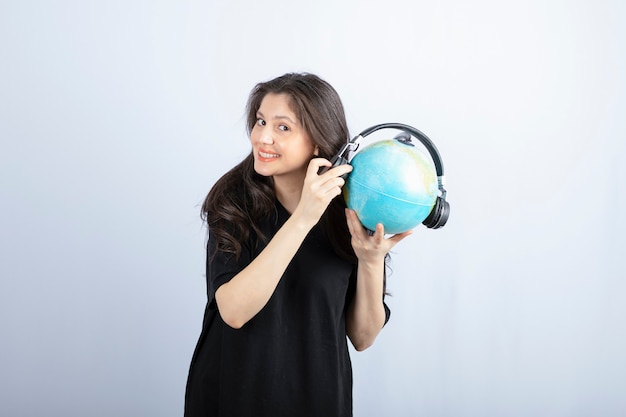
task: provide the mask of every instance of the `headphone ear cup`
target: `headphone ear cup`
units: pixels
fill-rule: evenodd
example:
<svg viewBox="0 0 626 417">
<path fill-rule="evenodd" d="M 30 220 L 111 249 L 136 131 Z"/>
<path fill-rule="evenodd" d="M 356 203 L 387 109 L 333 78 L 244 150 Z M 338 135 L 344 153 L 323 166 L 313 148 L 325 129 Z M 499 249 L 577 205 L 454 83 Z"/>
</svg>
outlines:
<svg viewBox="0 0 626 417">
<path fill-rule="evenodd" d="M 449 207 L 449 203 L 444 199 L 440 197 L 437 197 L 435 204 L 427 218 L 422 222 L 426 227 L 436 229 L 444 226 L 448 220 L 450 208 Z"/>
<path fill-rule="evenodd" d="M 449 203 L 444 199 L 440 197 L 440 207 L 441 205 L 440 215 L 436 225 L 432 228 L 439 228 L 444 226 L 447 222 L 449 217 L 450 209 Z"/>
</svg>

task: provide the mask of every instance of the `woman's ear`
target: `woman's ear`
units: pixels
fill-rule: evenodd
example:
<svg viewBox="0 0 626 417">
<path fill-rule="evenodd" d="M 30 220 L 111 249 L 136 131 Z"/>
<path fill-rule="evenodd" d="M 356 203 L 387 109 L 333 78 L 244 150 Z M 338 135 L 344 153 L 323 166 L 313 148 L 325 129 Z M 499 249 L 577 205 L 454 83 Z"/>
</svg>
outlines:
<svg viewBox="0 0 626 417">
<path fill-rule="evenodd" d="M 315 157 L 319 156 L 319 146 L 316 145 L 314 151 L 314 156 L 317 156 Z"/>
</svg>

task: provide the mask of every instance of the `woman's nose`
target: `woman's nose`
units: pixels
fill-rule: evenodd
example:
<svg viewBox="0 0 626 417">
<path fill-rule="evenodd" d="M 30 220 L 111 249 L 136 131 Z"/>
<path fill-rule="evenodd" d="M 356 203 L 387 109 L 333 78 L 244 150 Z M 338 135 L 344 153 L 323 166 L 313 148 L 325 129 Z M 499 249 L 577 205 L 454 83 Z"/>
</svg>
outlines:
<svg viewBox="0 0 626 417">
<path fill-rule="evenodd" d="M 266 144 L 273 144 L 273 141 L 274 143 L 271 133 L 266 131 L 261 133 L 260 138 L 261 143 Z"/>
</svg>

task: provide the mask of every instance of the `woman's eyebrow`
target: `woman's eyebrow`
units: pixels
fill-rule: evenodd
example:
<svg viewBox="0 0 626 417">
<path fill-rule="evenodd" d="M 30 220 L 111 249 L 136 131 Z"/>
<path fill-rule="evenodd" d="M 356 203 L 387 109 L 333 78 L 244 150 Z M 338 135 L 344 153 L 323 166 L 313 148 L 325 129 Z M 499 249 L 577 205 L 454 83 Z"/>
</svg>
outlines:
<svg viewBox="0 0 626 417">
<path fill-rule="evenodd" d="M 277 115 L 273 117 L 273 119 L 286 120 L 292 123 L 293 124 L 297 124 L 297 122 L 292 119 L 288 116 L 284 115 Z M 257 112 L 257 116 L 262 117 L 260 118 L 265 118 L 265 117 L 262 112 L 258 111 Z"/>
</svg>

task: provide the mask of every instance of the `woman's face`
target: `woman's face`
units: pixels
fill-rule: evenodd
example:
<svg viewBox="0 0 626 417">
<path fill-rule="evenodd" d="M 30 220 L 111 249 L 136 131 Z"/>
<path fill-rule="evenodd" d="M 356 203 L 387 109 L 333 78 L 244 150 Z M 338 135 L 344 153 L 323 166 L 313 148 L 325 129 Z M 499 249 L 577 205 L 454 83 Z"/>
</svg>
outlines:
<svg viewBox="0 0 626 417">
<path fill-rule="evenodd" d="M 257 121 L 250 134 L 254 158 L 254 168 L 257 173 L 264 176 L 273 176 L 275 179 L 288 176 L 304 178 L 308 164 L 317 151 L 315 146 L 301 124 L 297 116 L 290 107 L 290 97 L 286 94 L 278 94 L 268 93 L 263 99 L 256 115 Z"/>
</svg>

